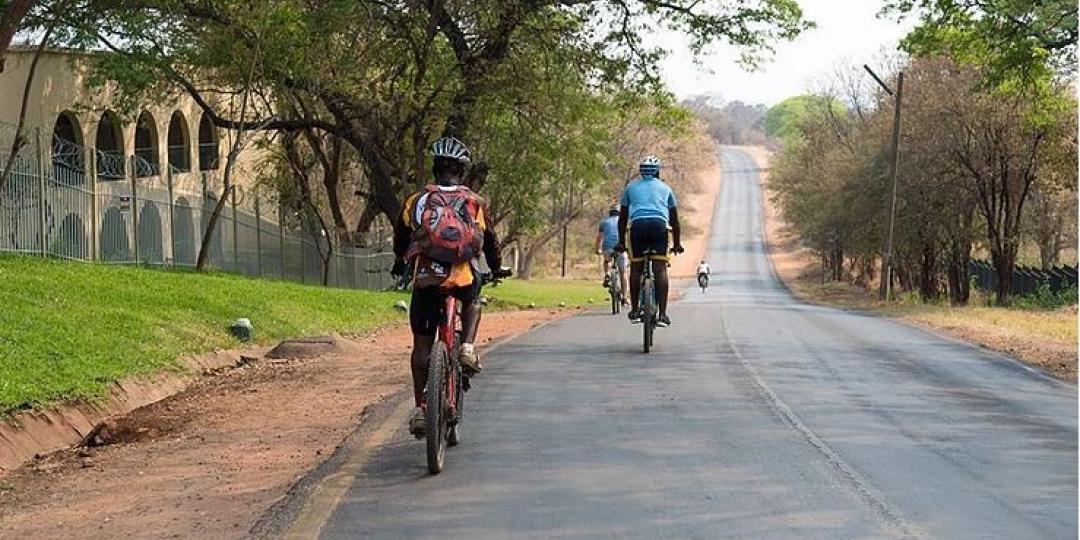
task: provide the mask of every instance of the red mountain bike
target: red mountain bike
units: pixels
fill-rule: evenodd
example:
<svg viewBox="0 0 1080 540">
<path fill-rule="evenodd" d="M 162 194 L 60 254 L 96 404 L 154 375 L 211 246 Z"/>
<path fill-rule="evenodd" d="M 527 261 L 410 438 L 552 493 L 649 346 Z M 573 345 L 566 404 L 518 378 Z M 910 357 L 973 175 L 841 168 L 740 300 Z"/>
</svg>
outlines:
<svg viewBox="0 0 1080 540">
<path fill-rule="evenodd" d="M 436 340 L 429 355 L 428 376 L 425 389 L 425 403 L 423 407 L 426 421 L 427 463 L 430 474 L 437 474 L 443 470 L 446 446 L 456 446 L 460 441 L 460 426 L 464 405 L 464 394 L 470 387 L 469 378 L 463 371 L 458 358 L 461 339 L 460 304 L 452 295 L 447 295 L 442 315 L 443 319 L 436 332 Z M 497 285 L 500 280 L 511 275 L 509 270 L 504 269 L 494 273 L 485 273 L 480 276 L 482 285 Z M 409 277 L 404 276 L 403 281 Z"/>
</svg>

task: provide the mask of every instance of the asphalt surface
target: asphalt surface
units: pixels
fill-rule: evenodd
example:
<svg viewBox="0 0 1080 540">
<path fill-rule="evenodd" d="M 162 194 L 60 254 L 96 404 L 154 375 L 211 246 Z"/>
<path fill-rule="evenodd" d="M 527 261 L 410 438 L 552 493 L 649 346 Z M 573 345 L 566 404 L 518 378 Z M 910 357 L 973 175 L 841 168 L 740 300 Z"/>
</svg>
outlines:
<svg viewBox="0 0 1080 540">
<path fill-rule="evenodd" d="M 640 328 L 610 314 L 590 313 L 552 324 L 501 347 L 486 360 L 487 368 L 468 396 L 462 446 L 448 450 L 446 470 L 436 477 L 426 474 L 423 443 L 408 437 L 402 425 L 373 453 L 321 529 L 322 538 L 881 538 L 1077 538 L 1077 388 L 1037 374 L 1010 359 L 881 318 L 804 304 L 791 298 L 774 277 L 764 250 L 757 168 L 749 156 L 736 149 L 723 149 L 724 181 L 715 214 L 709 260 L 714 273 L 709 291 L 692 290 L 670 309 L 674 325 L 658 332 L 653 353 L 640 353 Z"/>
</svg>

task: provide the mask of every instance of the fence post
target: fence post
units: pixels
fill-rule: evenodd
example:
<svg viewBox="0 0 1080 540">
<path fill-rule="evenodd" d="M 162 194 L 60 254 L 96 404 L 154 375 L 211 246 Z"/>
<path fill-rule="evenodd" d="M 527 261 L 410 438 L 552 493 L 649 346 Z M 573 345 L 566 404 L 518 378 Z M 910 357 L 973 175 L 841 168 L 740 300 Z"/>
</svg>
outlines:
<svg viewBox="0 0 1080 540">
<path fill-rule="evenodd" d="M 208 173 L 204 171 L 200 174 L 201 190 L 197 203 L 199 206 L 199 230 L 198 241 L 198 250 L 201 251 L 202 244 L 201 240 L 207 231 L 208 220 L 206 204 L 208 189 Z M 198 251 L 195 256 L 198 257 Z"/>
<path fill-rule="evenodd" d="M 306 273 L 308 264 L 307 261 L 304 239 L 304 233 L 303 231 L 304 227 L 303 220 L 301 220 L 301 231 L 299 235 L 300 241 L 298 242 L 299 250 L 299 258 L 301 265 L 301 283 L 307 284 L 307 277 Z"/>
<path fill-rule="evenodd" d="M 174 190 L 173 167 L 168 163 L 166 174 L 167 181 L 168 203 L 169 236 L 170 246 L 170 259 L 174 268 L 176 265 L 176 242 L 174 212 Z"/>
<path fill-rule="evenodd" d="M 47 191 L 45 158 L 41 138 L 41 131 L 35 129 L 36 155 L 38 170 L 39 212 L 39 231 L 41 243 L 41 253 L 43 257 L 48 257 L 47 218 L 47 212 L 46 195 Z M 16 133 L 15 137 L 19 137 L 19 133 Z"/>
<path fill-rule="evenodd" d="M 86 162 L 89 163 L 90 171 L 90 191 L 91 195 L 90 210 L 90 218 L 88 221 L 90 225 L 91 249 L 91 260 L 95 261 L 99 260 L 99 232 L 98 221 L 99 217 L 98 206 L 98 187 L 97 164 L 97 155 L 93 148 L 85 147 L 84 151 L 87 157 Z"/>
<path fill-rule="evenodd" d="M 135 156 L 130 160 L 126 160 L 127 164 L 126 171 L 130 177 L 131 199 L 130 209 L 131 213 L 134 261 L 137 266 L 140 260 L 139 246 L 138 213 L 137 178 L 137 174 L 135 164 Z"/>
<path fill-rule="evenodd" d="M 286 278 L 286 260 L 285 249 L 284 226 L 284 210 L 279 201 L 278 206 L 279 234 L 279 249 L 280 271 L 281 277 L 284 281 Z"/>
<path fill-rule="evenodd" d="M 237 212 L 236 187 L 232 186 L 228 195 L 231 199 L 232 221 L 232 236 L 233 258 L 233 268 L 234 272 L 242 273 L 240 270 L 237 235 Z"/>
<path fill-rule="evenodd" d="M 256 194 L 254 198 L 255 224 L 257 260 L 257 276 L 261 278 L 263 276 L 262 265 L 261 236 L 261 209 L 258 195 Z"/>
</svg>

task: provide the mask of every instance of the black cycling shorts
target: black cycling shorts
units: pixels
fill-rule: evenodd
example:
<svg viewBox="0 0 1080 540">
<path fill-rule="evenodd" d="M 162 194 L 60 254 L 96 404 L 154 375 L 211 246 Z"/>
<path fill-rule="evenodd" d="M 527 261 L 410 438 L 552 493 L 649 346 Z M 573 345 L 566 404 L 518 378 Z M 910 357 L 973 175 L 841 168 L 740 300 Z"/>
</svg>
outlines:
<svg viewBox="0 0 1080 540">
<path fill-rule="evenodd" d="M 661 219 L 650 218 L 633 221 L 630 225 L 631 260 L 638 263 L 644 259 L 643 253 L 647 250 L 655 251 L 652 260 L 667 260 L 668 246 L 668 239 L 667 222 Z"/>
<path fill-rule="evenodd" d="M 447 291 L 437 287 L 431 287 L 419 289 L 413 288 L 409 312 L 410 324 L 413 334 L 421 336 L 434 336 L 439 326 L 443 321 L 446 295 L 450 294 L 465 305 L 471 304 L 477 300 L 480 290 L 480 279 L 474 279 L 473 285 L 451 289 Z"/>
</svg>

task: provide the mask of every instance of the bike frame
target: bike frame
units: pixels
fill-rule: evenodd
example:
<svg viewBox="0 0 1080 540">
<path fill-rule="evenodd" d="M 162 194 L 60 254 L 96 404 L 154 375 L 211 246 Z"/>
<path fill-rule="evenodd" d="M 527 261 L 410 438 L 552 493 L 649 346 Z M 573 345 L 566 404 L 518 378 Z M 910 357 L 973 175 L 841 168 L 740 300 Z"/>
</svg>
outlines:
<svg viewBox="0 0 1080 540">
<path fill-rule="evenodd" d="M 456 361 L 456 328 L 458 319 L 457 308 L 457 299 L 453 296 L 448 294 L 446 298 L 444 321 L 439 327 L 437 333 L 437 339 L 444 343 L 449 356 L 448 361 L 448 375 L 446 379 L 448 407 L 451 419 L 457 414 L 457 387 L 458 383 L 456 370 L 451 368 Z"/>
</svg>

